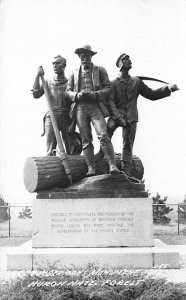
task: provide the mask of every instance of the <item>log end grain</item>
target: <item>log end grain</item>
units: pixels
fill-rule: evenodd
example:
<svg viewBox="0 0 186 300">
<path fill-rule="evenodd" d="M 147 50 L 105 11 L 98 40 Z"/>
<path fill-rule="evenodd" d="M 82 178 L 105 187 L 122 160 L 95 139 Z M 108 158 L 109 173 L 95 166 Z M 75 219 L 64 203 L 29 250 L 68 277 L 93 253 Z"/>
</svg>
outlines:
<svg viewBox="0 0 186 300">
<path fill-rule="evenodd" d="M 26 161 L 25 161 L 23 174 L 23 179 L 26 190 L 31 193 L 36 191 L 37 190 L 38 178 L 38 169 L 35 161 L 33 157 L 28 157 Z"/>
</svg>

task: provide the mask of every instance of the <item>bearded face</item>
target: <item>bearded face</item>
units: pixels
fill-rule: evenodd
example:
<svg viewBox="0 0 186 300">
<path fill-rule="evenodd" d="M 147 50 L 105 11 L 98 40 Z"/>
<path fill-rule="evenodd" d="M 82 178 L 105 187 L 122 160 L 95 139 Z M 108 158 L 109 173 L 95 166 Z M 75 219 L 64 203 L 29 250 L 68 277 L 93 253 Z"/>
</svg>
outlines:
<svg viewBox="0 0 186 300">
<path fill-rule="evenodd" d="M 92 58 L 92 54 L 89 52 L 83 52 L 79 54 L 80 59 L 81 61 L 81 65 L 82 65 L 84 69 L 89 69 L 91 65 L 92 61 L 91 63 Z"/>
</svg>

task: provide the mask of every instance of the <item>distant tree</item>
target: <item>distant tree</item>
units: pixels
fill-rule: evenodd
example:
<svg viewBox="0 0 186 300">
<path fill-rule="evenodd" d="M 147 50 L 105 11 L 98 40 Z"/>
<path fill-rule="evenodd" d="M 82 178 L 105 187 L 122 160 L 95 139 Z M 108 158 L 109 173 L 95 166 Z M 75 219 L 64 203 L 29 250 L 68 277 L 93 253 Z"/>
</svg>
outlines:
<svg viewBox="0 0 186 300">
<path fill-rule="evenodd" d="M 0 193 L 0 222 L 2 222 L 8 220 L 9 220 L 10 217 L 8 211 L 8 203 L 6 203 L 2 195 Z"/>
<path fill-rule="evenodd" d="M 186 194 L 184 200 L 181 204 L 180 202 L 178 208 L 179 215 L 179 219 L 180 223 L 186 224 Z"/>
<path fill-rule="evenodd" d="M 166 202 L 168 197 L 167 196 L 162 199 L 161 198 L 161 197 L 158 192 L 156 195 L 156 197 L 152 197 L 153 203 L 153 204 L 157 204 L 155 205 L 153 205 L 153 220 L 154 224 L 167 224 L 172 220 L 166 216 L 169 212 L 173 210 L 174 209 L 167 206 L 166 207 Z M 159 204 L 161 204 L 162 205 L 157 205 Z"/>
<path fill-rule="evenodd" d="M 22 219 L 31 218 L 32 218 L 32 211 L 27 205 L 26 207 L 22 209 L 23 210 L 19 212 L 18 218 Z"/>
</svg>

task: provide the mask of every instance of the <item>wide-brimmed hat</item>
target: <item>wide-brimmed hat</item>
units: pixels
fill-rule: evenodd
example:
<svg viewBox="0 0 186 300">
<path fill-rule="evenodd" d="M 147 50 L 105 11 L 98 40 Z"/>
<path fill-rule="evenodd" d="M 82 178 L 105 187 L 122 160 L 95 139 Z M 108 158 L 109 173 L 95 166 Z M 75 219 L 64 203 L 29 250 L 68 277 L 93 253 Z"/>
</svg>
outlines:
<svg viewBox="0 0 186 300">
<path fill-rule="evenodd" d="M 116 66 L 119 68 L 121 68 L 123 63 L 122 62 L 123 58 L 129 55 L 125 53 L 122 53 L 118 58 L 116 61 Z"/>
<path fill-rule="evenodd" d="M 89 52 L 93 55 L 92 56 L 98 53 L 94 51 L 93 51 L 90 45 L 83 45 L 82 47 L 75 49 L 75 51 L 74 52 L 79 55 L 80 53 L 85 52 Z"/>
</svg>

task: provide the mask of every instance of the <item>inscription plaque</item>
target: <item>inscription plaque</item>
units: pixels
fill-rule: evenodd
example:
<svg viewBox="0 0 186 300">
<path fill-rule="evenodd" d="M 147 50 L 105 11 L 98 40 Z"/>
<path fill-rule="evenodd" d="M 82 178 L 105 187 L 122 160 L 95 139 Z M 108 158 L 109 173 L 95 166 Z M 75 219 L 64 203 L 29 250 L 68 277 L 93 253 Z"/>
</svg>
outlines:
<svg viewBox="0 0 186 300">
<path fill-rule="evenodd" d="M 66 213 L 52 212 L 51 215 L 51 228 L 57 233 L 62 233 L 69 234 L 77 232 L 81 232 L 88 234 L 92 232 L 113 232 L 111 233 L 120 232 L 129 232 L 130 228 L 134 226 L 134 221 L 133 212 L 122 212 L 100 213 L 69 213 L 71 212 Z"/>
<path fill-rule="evenodd" d="M 105 198 L 97 198 L 93 199 L 35 199 L 33 213 L 33 247 L 98 247 L 121 246 L 153 246 L 152 217 L 152 204 L 151 199 L 147 198 Z"/>
</svg>

